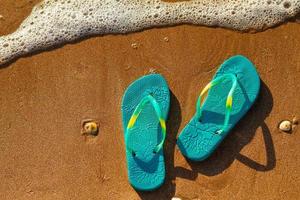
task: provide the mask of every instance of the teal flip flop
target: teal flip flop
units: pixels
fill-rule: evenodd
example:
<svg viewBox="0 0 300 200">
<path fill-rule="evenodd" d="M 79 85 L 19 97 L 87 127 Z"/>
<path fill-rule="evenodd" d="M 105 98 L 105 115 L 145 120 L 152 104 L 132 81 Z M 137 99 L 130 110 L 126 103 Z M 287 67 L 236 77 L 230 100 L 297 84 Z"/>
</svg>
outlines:
<svg viewBox="0 0 300 200">
<path fill-rule="evenodd" d="M 230 131 L 247 112 L 255 101 L 258 95 L 260 87 L 260 79 L 255 67 L 246 57 L 239 55 L 230 58 L 223 63 L 218 70 L 212 80 L 202 91 L 198 99 L 196 107 L 196 113 L 182 131 L 177 140 L 177 145 L 184 156 L 191 160 L 197 161 L 201 161 L 209 157 L 228 134 Z M 203 103 L 202 102 L 203 96 L 208 92 L 207 96 Z"/>
<path fill-rule="evenodd" d="M 135 189 L 147 191 L 156 189 L 162 185 L 165 179 L 165 168 L 163 150 L 163 146 L 166 136 L 166 126 L 165 122 L 169 113 L 170 98 L 169 89 L 166 81 L 160 74 L 151 74 L 140 78 L 131 84 L 125 92 L 122 102 L 122 115 L 125 140 L 128 175 L 129 181 Z"/>
</svg>

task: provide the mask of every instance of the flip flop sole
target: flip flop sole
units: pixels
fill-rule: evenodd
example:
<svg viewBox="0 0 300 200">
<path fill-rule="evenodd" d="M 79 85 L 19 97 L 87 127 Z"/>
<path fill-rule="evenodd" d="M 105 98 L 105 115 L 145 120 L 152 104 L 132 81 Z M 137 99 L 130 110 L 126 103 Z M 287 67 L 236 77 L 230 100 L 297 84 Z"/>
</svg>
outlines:
<svg viewBox="0 0 300 200">
<path fill-rule="evenodd" d="M 157 153 L 153 153 L 153 149 L 162 139 L 162 133 L 160 125 L 153 106 L 150 103 L 145 105 L 145 106 L 138 117 L 134 126 L 131 131 L 128 139 L 130 147 L 135 150 L 135 155 L 130 152 L 131 151 L 126 150 L 127 165 L 129 182 L 135 189 L 148 191 L 153 190 L 159 187 L 163 184 L 165 177 L 165 169 L 163 149 Z M 169 88 L 164 78 L 158 74 L 153 74 L 142 77 L 131 84 L 125 92 L 122 102 L 122 110 L 123 128 L 126 129 L 130 119 L 136 107 L 143 98 L 149 94 L 153 96 L 158 103 L 162 112 L 162 115 L 166 120 L 169 112 L 170 99 Z"/>
<path fill-rule="evenodd" d="M 201 121 L 199 121 L 195 115 L 182 131 L 177 140 L 177 144 L 183 155 L 191 160 L 197 161 L 201 161 L 210 156 L 228 134 L 230 131 L 247 112 L 255 101 L 258 95 L 260 87 L 260 79 L 255 67 L 246 57 L 239 55 L 227 59 L 220 67 L 214 77 L 214 79 L 219 76 L 230 73 L 235 74 L 237 78 L 237 86 L 233 94 L 233 103 L 227 131 L 220 134 L 215 133 L 223 127 L 226 109 L 226 101 L 228 93 L 232 85 L 231 80 L 226 80 L 219 85 L 210 90 L 207 96 L 207 100 L 203 103 L 203 109 Z"/>
</svg>

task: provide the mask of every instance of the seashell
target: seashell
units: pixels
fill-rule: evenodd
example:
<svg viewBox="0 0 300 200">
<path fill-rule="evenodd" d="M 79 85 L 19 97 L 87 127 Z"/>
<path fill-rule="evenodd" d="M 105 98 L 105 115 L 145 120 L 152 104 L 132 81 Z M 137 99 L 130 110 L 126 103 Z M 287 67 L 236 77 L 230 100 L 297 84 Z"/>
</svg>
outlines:
<svg viewBox="0 0 300 200">
<path fill-rule="evenodd" d="M 282 120 L 284 121 L 280 122 L 279 127 L 280 130 L 286 132 L 290 132 L 292 129 L 292 125 L 291 121 L 286 120 Z"/>
<path fill-rule="evenodd" d="M 181 200 L 181 198 L 177 197 L 173 197 L 172 200 Z"/>
<path fill-rule="evenodd" d="M 138 48 L 138 44 L 136 43 L 132 43 L 131 46 L 133 49 L 137 49 Z"/>
<path fill-rule="evenodd" d="M 88 135 L 97 135 L 98 133 L 98 124 L 96 122 L 92 121 L 88 121 L 83 123 L 83 128 L 82 133 Z"/>
</svg>

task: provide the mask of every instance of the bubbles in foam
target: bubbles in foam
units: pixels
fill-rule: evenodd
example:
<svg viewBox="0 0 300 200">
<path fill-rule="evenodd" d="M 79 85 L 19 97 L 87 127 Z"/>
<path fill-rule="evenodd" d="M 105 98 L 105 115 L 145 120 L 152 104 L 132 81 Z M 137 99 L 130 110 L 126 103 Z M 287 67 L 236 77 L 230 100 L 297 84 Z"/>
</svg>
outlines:
<svg viewBox="0 0 300 200">
<path fill-rule="evenodd" d="M 300 0 L 230 0 L 225 2 L 197 0 L 174 2 L 166 2 L 159 0 L 44 0 L 43 2 L 34 7 L 32 13 L 24 21 L 16 31 L 9 35 L 0 37 L 0 65 L 20 56 L 36 51 L 57 45 L 70 42 L 83 37 L 98 34 L 121 33 L 125 33 L 137 31 L 147 28 L 180 24 L 186 23 L 190 24 L 212 26 L 218 26 L 242 31 L 253 30 L 262 30 L 283 22 L 288 19 L 293 17 L 300 13 Z"/>
</svg>

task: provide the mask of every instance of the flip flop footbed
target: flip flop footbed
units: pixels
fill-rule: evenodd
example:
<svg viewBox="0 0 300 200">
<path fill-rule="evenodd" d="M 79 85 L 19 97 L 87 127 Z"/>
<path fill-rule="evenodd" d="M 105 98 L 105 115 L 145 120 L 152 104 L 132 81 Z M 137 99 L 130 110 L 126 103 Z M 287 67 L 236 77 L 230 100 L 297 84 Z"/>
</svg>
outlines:
<svg viewBox="0 0 300 200">
<path fill-rule="evenodd" d="M 128 145 L 134 150 L 134 154 L 127 149 L 126 153 L 129 181 L 133 187 L 140 190 L 152 190 L 157 188 L 164 182 L 165 176 L 165 169 L 163 149 L 156 153 L 152 151 L 158 143 L 159 144 L 163 137 L 159 119 L 152 104 L 151 103 L 147 103 L 140 113 L 128 136 Z M 150 95 L 155 99 L 159 106 L 165 121 L 167 118 L 169 109 L 170 101 L 169 88 L 164 78 L 160 75 L 156 74 L 152 74 L 141 78 L 132 83 L 125 92 L 122 103 L 122 113 L 124 132 L 125 132 L 131 117 L 134 111 L 137 106 L 145 96 Z"/>
<path fill-rule="evenodd" d="M 217 134 L 217 131 L 223 128 L 226 109 L 226 102 L 228 93 L 232 86 L 232 80 L 225 80 L 221 83 L 215 86 L 209 91 L 202 108 L 201 122 L 195 115 L 182 131 L 178 138 L 177 143 L 182 153 L 188 158 L 192 160 L 199 161 L 203 160 L 210 156 L 230 131 L 236 124 L 247 112 L 253 104 L 258 96 L 260 85 L 260 79 L 254 66 L 248 59 L 240 55 L 229 58 L 220 67 L 213 79 L 214 79 L 225 74 L 235 74 L 237 81 L 237 85 L 232 96 L 233 97 L 231 113 L 228 125 L 228 129 L 221 134 Z"/>
</svg>

